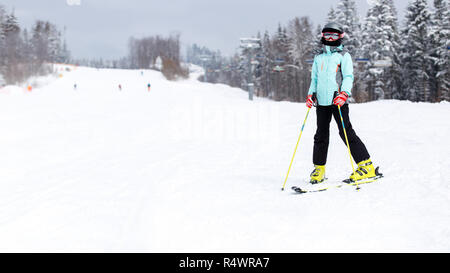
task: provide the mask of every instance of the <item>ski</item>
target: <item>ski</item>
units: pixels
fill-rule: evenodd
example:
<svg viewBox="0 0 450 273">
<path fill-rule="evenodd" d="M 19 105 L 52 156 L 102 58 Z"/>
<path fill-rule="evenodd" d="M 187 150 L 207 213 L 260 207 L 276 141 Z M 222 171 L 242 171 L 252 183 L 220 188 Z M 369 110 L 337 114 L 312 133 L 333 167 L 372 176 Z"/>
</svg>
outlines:
<svg viewBox="0 0 450 273">
<path fill-rule="evenodd" d="M 291 189 L 300 194 L 306 193 L 310 193 L 326 191 L 327 190 L 341 188 L 347 186 L 355 186 L 358 191 L 361 188 L 358 186 L 365 184 L 372 183 L 378 180 L 383 177 L 383 174 L 379 173 L 378 170 L 378 166 L 376 169 L 376 176 L 365 180 L 353 181 L 349 179 L 344 180 L 339 184 L 330 185 L 316 188 L 314 189 L 303 189 L 294 185 Z"/>
</svg>

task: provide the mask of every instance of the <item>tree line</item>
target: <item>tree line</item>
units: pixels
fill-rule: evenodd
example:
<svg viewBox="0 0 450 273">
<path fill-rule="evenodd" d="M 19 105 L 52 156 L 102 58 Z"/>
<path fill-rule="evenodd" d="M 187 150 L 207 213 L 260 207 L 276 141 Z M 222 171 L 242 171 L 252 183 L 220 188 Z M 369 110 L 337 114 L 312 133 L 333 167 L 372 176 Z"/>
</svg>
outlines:
<svg viewBox="0 0 450 273">
<path fill-rule="evenodd" d="M 342 25 L 346 33 L 343 43 L 352 55 L 354 63 L 354 76 L 353 99 L 357 102 L 363 102 L 384 99 L 394 99 L 429 102 L 450 101 L 449 80 L 449 5 L 447 0 L 433 0 L 433 7 L 429 7 L 426 0 L 413 0 L 407 7 L 403 27 L 400 26 L 396 9 L 393 0 L 374 0 L 361 23 L 354 0 L 339 0 L 336 7 L 331 7 L 323 23 L 334 21 Z M 260 48 L 251 52 L 245 49 L 231 57 L 221 57 L 220 53 L 203 49 L 196 45 L 188 49 L 188 57 L 197 64 L 206 66 L 208 82 L 219 82 L 246 89 L 249 81 L 253 81 L 258 96 L 267 97 L 275 100 L 304 101 L 309 88 L 311 64 L 314 55 L 320 53 L 323 47 L 320 43 L 321 25 L 315 26 L 308 17 L 296 17 L 283 26 L 280 23 L 275 33 L 271 34 L 267 31 L 257 33 L 255 37 L 260 39 Z M 192 56 L 192 52 L 210 56 L 212 61 L 205 64 Z M 251 66 L 248 62 L 248 54 L 252 54 Z"/>
<path fill-rule="evenodd" d="M 181 63 L 180 44 L 180 33 L 170 35 L 166 38 L 158 35 L 154 36 L 149 36 L 139 39 L 132 37 L 129 39 L 128 50 L 129 48 L 128 63 L 128 67 L 132 69 L 147 69 L 151 68 L 160 70 L 167 79 L 173 80 L 179 77 L 187 78 L 189 72 L 187 68 L 182 67 Z"/>
<path fill-rule="evenodd" d="M 70 58 L 70 53 L 61 31 L 55 25 L 48 21 L 38 20 L 33 25 L 30 30 L 21 27 L 16 16 L 13 12 L 8 13 L 4 6 L 0 5 L 0 84 L 15 84 L 23 82 L 31 76 L 47 74 L 52 71 L 51 63 L 59 62 L 64 63 L 68 62 Z"/>
<path fill-rule="evenodd" d="M 186 78 L 190 74 L 188 69 L 181 64 L 180 34 L 177 33 L 164 37 L 160 35 L 148 36 L 141 38 L 130 37 L 128 41 L 128 55 L 119 59 L 111 60 L 105 60 L 101 58 L 97 59 L 81 59 L 75 60 L 76 64 L 90 67 L 101 68 L 139 69 L 153 69 L 161 71 L 164 76 L 170 80 L 174 80 L 178 78 Z"/>
</svg>

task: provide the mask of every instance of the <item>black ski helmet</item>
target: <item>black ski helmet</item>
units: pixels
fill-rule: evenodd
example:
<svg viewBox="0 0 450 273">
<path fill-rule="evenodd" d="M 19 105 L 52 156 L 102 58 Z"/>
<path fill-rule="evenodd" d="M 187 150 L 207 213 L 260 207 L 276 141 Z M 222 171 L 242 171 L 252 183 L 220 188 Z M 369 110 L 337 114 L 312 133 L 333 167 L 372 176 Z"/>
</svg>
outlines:
<svg viewBox="0 0 450 273">
<path fill-rule="evenodd" d="M 337 46 L 341 45 L 342 41 L 343 38 L 345 33 L 344 32 L 343 27 L 339 24 L 335 22 L 330 22 L 326 24 L 325 25 L 322 30 L 322 34 L 325 32 L 336 32 L 340 34 L 340 38 L 338 40 L 334 41 L 328 41 L 324 39 L 324 37 L 321 38 L 322 45 L 323 44 L 331 46 Z"/>
<path fill-rule="evenodd" d="M 342 26 L 340 24 L 333 22 L 329 22 L 323 27 L 322 32 L 326 32 L 328 31 L 333 32 L 344 33 Z"/>
</svg>

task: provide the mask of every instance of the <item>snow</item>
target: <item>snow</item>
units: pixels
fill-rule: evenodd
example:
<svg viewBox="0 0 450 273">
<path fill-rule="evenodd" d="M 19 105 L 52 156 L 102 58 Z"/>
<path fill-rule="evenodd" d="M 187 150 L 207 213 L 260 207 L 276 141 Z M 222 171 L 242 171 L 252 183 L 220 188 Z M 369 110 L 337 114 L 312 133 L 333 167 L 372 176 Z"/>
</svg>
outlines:
<svg viewBox="0 0 450 273">
<path fill-rule="evenodd" d="M 259 98 L 249 101 L 247 93 L 239 89 L 217 84 L 201 83 L 195 79 L 202 71 L 194 66 L 191 79 L 169 82 L 157 71 L 126 70 L 98 69 L 78 67 L 33 89 L 18 96 L 0 91 L 0 252 L 448 252 L 450 248 L 450 180 L 446 176 L 450 167 L 449 123 L 450 103 L 434 104 L 387 100 L 349 106 L 352 124 L 368 149 L 374 162 L 385 176 L 381 181 L 361 186 L 358 192 L 352 187 L 302 195 L 293 194 L 289 187 L 295 185 L 306 186 L 312 167 L 312 151 L 315 126 L 315 111 L 310 112 L 285 190 L 281 189 L 307 108 L 303 103 L 277 102 Z M 327 172 L 330 183 L 347 178 L 351 172 L 347 149 L 339 138 L 336 126 L 332 120 Z M 23 91 L 24 87 L 8 87 Z M 150 81 L 151 91 L 146 90 Z"/>
</svg>

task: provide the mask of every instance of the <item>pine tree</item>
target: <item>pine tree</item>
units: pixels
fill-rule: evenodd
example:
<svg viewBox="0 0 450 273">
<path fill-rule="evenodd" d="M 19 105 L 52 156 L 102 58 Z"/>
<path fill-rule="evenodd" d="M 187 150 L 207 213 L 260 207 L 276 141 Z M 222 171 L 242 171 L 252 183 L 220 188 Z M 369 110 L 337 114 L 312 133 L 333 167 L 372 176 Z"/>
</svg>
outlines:
<svg viewBox="0 0 450 273">
<path fill-rule="evenodd" d="M 403 45 L 404 50 L 403 55 L 404 69 L 404 80 L 406 83 L 405 95 L 406 99 L 413 101 L 429 101 L 431 93 L 430 94 L 429 80 L 430 76 L 429 72 L 431 68 L 430 44 L 429 40 L 430 24 L 431 15 L 428 9 L 426 0 L 415 0 L 407 6 L 406 23 L 403 33 Z"/>
<path fill-rule="evenodd" d="M 271 41 L 270 36 L 268 31 L 266 30 L 261 40 L 261 49 L 259 61 L 261 66 L 261 75 L 260 84 L 262 91 L 261 96 L 266 97 L 270 96 L 271 86 L 271 73 L 273 64 L 272 63 L 273 56 L 271 54 Z"/>
<path fill-rule="evenodd" d="M 319 23 L 319 26 L 318 24 L 314 33 L 314 38 L 312 46 L 312 53 L 313 57 L 318 54 L 322 53 L 322 51 L 323 45 L 321 41 L 322 36 L 322 27 Z"/>
<path fill-rule="evenodd" d="M 361 45 L 360 39 L 361 33 L 361 29 L 358 15 L 356 5 L 354 0 L 340 0 L 338 4 L 336 9 L 336 13 L 337 23 L 341 24 L 345 32 L 345 36 L 344 40 L 345 46 L 351 53 L 352 57 L 357 58 L 360 54 L 359 49 Z"/>
<path fill-rule="evenodd" d="M 0 71 L 1 69 L 2 71 L 5 64 L 4 62 L 5 50 L 5 39 L 3 27 L 5 22 L 6 16 L 6 11 L 4 7 L 0 3 Z M 3 76 L 0 77 L 3 79 Z"/>
<path fill-rule="evenodd" d="M 15 83 L 19 81 L 20 68 L 19 66 L 21 59 L 19 48 L 21 48 L 21 38 L 20 34 L 21 30 L 16 16 L 15 16 L 13 11 L 11 14 L 5 16 L 5 19 L 1 26 L 2 32 L 2 37 L 4 37 L 3 49 L 1 58 L 3 59 L 3 65 L 2 70 L 5 80 L 9 83 Z"/>
<path fill-rule="evenodd" d="M 35 65 L 35 70 L 38 71 L 43 63 L 49 59 L 48 44 L 48 39 L 47 35 L 45 31 L 45 21 L 37 20 L 32 28 L 31 46 L 33 51 L 33 60 L 32 60 Z"/>
<path fill-rule="evenodd" d="M 382 37 L 380 37 L 381 31 L 379 23 L 380 13 L 380 2 L 375 2 L 368 10 L 365 20 L 362 37 L 363 45 L 362 43 L 361 51 L 364 57 L 369 59 L 369 62 L 363 65 L 361 76 L 363 78 L 363 82 L 366 87 L 367 95 L 367 99 L 372 100 L 376 99 L 380 97 L 384 97 L 384 93 L 380 79 L 383 73 L 382 69 L 374 67 L 374 63 L 379 60 L 381 55 L 380 50 L 382 49 L 383 41 Z"/>
<path fill-rule="evenodd" d="M 331 6 L 329 11 L 327 15 L 327 21 L 324 23 L 335 22 L 336 22 L 338 18 L 337 19 L 337 15 L 336 12 L 332 6 Z"/>
<path fill-rule="evenodd" d="M 314 41 L 314 37 L 312 33 L 312 25 L 308 17 L 296 18 L 289 22 L 288 31 L 289 40 L 288 49 L 288 54 L 294 66 L 287 66 L 292 70 L 287 70 L 295 74 L 295 85 L 293 86 L 294 92 L 294 101 L 303 101 L 306 97 L 309 85 L 309 64 L 306 63 L 306 60 L 311 58 Z"/>
<path fill-rule="evenodd" d="M 41 21 L 37 21 L 30 32 L 26 29 L 22 30 L 13 11 L 9 14 L 7 14 L 3 5 L 0 5 L 0 74 L 2 74 L 0 77 L 5 79 L 7 83 L 17 83 L 22 82 L 31 76 L 43 72 L 50 72 L 50 69 L 44 70 L 42 69 L 44 62 L 53 62 L 61 59 L 62 54 L 67 55 L 68 52 L 67 45 L 62 46 L 61 41 L 61 35 L 56 26 L 48 22 Z"/>
<path fill-rule="evenodd" d="M 370 59 L 369 63 L 365 65 L 363 74 L 367 84 L 369 93 L 369 99 L 393 98 L 400 98 L 400 94 L 397 90 L 401 87 L 399 84 L 401 77 L 401 65 L 399 59 L 399 40 L 396 11 L 391 0 L 378 0 L 369 8 L 364 27 L 362 39 L 364 43 L 362 47 L 364 56 Z M 381 67 L 376 65 L 380 61 L 392 63 L 390 65 Z"/>
<path fill-rule="evenodd" d="M 431 89 L 434 91 L 433 94 L 434 101 L 440 101 L 445 100 L 450 101 L 449 84 L 449 66 L 448 49 L 450 45 L 450 41 L 449 37 L 450 33 L 450 29 L 449 25 L 450 19 L 449 6 L 446 0 L 434 0 L 434 7 L 435 9 L 432 18 L 432 24 L 430 34 L 431 52 L 432 62 Z"/>
<path fill-rule="evenodd" d="M 341 24 L 345 32 L 343 43 L 345 47 L 350 53 L 353 59 L 361 58 L 362 53 L 361 50 L 361 26 L 356 6 L 355 1 L 351 0 L 340 0 L 337 5 L 336 12 L 336 18 L 335 22 Z M 362 66 L 354 61 L 354 86 L 352 92 L 354 97 L 356 98 L 359 96 L 359 92 L 361 88 L 361 80 L 363 76 L 363 70 L 361 70 Z"/>
<path fill-rule="evenodd" d="M 71 56 L 66 40 L 64 39 L 61 50 L 60 51 L 57 61 L 58 62 L 65 63 L 69 63 Z"/>
<path fill-rule="evenodd" d="M 30 61 L 32 57 L 32 50 L 27 28 L 22 31 L 22 42 L 21 47 L 19 50 L 21 53 L 21 58 L 22 62 L 28 64 L 22 69 L 23 77 L 23 78 L 27 78 L 33 75 L 32 64 L 31 66 Z"/>
<path fill-rule="evenodd" d="M 288 42 L 287 31 L 279 23 L 277 31 L 274 37 L 273 45 L 274 55 L 276 64 L 281 65 L 288 62 L 289 55 L 287 54 L 288 50 Z M 279 73 L 275 78 L 275 84 L 276 100 L 288 100 L 289 98 L 288 86 L 287 81 L 288 81 L 286 73 Z"/>
<path fill-rule="evenodd" d="M 49 61 L 53 63 L 58 61 L 61 54 L 62 47 L 61 42 L 61 34 L 58 30 L 55 25 L 49 23 L 48 30 L 48 34 L 49 58 L 48 62 Z"/>
<path fill-rule="evenodd" d="M 391 60 L 392 66 L 384 68 L 384 77 L 383 77 L 386 82 L 386 98 L 391 99 L 401 99 L 402 89 L 403 89 L 402 84 L 402 65 L 400 57 L 401 51 L 401 46 L 399 33 L 398 18 L 396 9 L 393 0 L 380 0 L 384 7 L 383 9 L 385 13 L 384 19 L 386 36 L 389 41 L 390 47 L 389 51 L 385 52 L 385 56 Z"/>
</svg>

